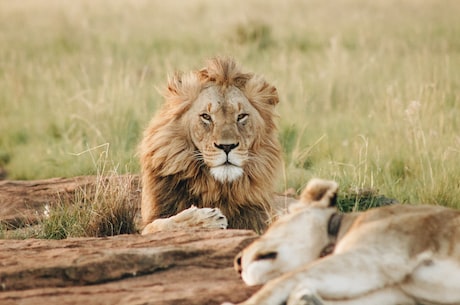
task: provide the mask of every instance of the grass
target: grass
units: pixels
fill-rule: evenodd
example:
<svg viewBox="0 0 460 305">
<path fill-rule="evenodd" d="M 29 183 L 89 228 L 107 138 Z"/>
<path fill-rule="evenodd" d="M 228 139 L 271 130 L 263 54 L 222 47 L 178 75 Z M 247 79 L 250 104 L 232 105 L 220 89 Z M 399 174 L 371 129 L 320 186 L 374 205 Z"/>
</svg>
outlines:
<svg viewBox="0 0 460 305">
<path fill-rule="evenodd" d="M 43 215 L 37 223 L 30 223 L 13 230 L 0 222 L 0 239 L 23 239 L 30 238 L 53 239 L 64 239 L 70 237 L 102 237 L 123 234 L 132 234 L 138 232 L 138 205 L 132 194 L 132 186 L 138 184 L 131 176 L 112 173 L 97 176 L 94 185 L 88 185 L 77 190 L 72 198 L 66 198 L 45 207 Z"/>
<path fill-rule="evenodd" d="M 280 137 L 285 153 L 285 173 L 277 185 L 280 191 L 292 187 L 299 191 L 312 176 L 338 180 L 342 190 L 371 189 L 402 202 L 439 204 L 459 208 L 460 188 L 460 35 L 460 2 L 454 0 L 438 1 L 394 0 L 284 1 L 267 0 L 220 2 L 205 0 L 159 2 L 155 1 L 98 1 L 82 0 L 66 3 L 56 0 L 36 0 L 12 1 L 0 0 L 0 167 L 6 170 L 11 180 L 98 174 L 91 155 L 107 152 L 118 173 L 137 173 L 139 169 L 136 148 L 145 125 L 162 102 L 158 89 L 164 87 L 166 76 L 177 70 L 187 70 L 200 67 L 205 58 L 217 55 L 229 55 L 235 58 L 248 70 L 262 74 L 278 88 L 281 100 L 278 108 Z"/>
<path fill-rule="evenodd" d="M 56 206 L 51 207 L 47 212 L 47 217 L 44 217 L 38 227 L 38 232 L 35 233 L 38 238 L 53 239 L 61 239 L 69 237 L 98 237 L 111 236 L 121 234 L 131 234 L 137 232 L 136 222 L 137 204 L 132 199 L 130 195 L 130 186 L 133 182 L 131 177 L 113 175 L 115 176 L 99 176 L 95 185 L 91 186 L 91 190 L 83 188 L 76 192 L 74 199 L 69 202 L 62 202 Z"/>
</svg>

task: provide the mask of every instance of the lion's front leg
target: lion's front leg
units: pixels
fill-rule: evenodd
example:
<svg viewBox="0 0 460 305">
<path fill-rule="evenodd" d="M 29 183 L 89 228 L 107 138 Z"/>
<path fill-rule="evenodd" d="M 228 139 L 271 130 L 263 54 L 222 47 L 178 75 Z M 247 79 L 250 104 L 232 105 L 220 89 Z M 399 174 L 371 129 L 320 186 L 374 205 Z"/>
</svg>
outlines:
<svg viewBox="0 0 460 305">
<path fill-rule="evenodd" d="M 316 293 L 314 293 L 309 289 L 300 284 L 300 286 L 294 289 L 290 295 L 288 300 L 287 305 L 360 305 L 364 304 L 369 305 L 416 305 L 415 300 L 406 295 L 399 287 L 391 286 L 376 290 L 350 299 L 334 300 L 324 300 Z"/>
<path fill-rule="evenodd" d="M 287 304 L 290 305 L 325 305 L 325 303 L 319 296 L 308 289 L 309 288 L 300 287 L 295 289 L 290 295 Z"/>
<path fill-rule="evenodd" d="M 300 273 L 293 272 L 295 273 L 288 273 L 270 281 L 266 284 L 257 292 L 244 302 L 237 304 L 240 305 L 280 305 L 285 304 L 291 292 L 293 291 L 300 279 L 299 277 Z M 224 303 L 221 305 L 233 305 L 235 304 L 229 303 Z"/>
<path fill-rule="evenodd" d="M 353 305 L 364 304 L 373 305 L 414 304 L 414 301 L 401 291 L 398 286 L 413 269 L 406 256 L 402 253 L 387 253 L 381 256 L 382 250 L 372 248 L 361 248 L 340 254 L 335 254 L 319 260 L 298 272 L 297 278 L 299 278 L 298 284 L 291 294 L 292 304 L 296 304 L 295 299 L 311 299 L 311 305 L 320 302 L 326 305 Z"/>
<path fill-rule="evenodd" d="M 161 218 L 155 220 L 144 228 L 142 232 L 142 235 L 148 234 L 160 231 L 170 231 L 191 228 L 216 229 L 226 229 L 228 225 L 227 219 L 218 208 L 198 208 L 193 206 L 175 215 L 168 218 Z"/>
<path fill-rule="evenodd" d="M 289 300 L 288 304 L 331 305 L 356 305 L 360 304 L 375 305 L 414 304 L 413 300 L 397 289 L 385 289 L 400 282 L 406 274 L 403 255 L 394 257 L 388 255 L 384 258 L 376 252 L 371 251 L 353 251 L 338 255 L 332 255 L 319 260 L 303 268 L 284 275 L 267 283 L 263 288 L 241 305 L 277 305 L 285 303 Z"/>
</svg>

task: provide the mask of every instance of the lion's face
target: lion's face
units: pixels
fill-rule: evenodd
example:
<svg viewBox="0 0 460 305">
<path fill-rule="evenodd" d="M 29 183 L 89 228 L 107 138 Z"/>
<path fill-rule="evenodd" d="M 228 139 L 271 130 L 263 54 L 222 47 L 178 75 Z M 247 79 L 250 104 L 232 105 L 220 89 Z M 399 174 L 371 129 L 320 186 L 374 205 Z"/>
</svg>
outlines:
<svg viewBox="0 0 460 305">
<path fill-rule="evenodd" d="M 187 115 L 186 121 L 189 127 L 191 139 L 198 151 L 198 155 L 209 168 L 212 175 L 216 180 L 223 182 L 231 182 L 243 176 L 245 165 L 251 157 L 250 152 L 257 134 L 261 134 L 256 127 L 262 125 L 260 115 L 240 89 L 233 86 L 224 89 L 219 86 L 211 85 L 201 91 Z"/>
<path fill-rule="evenodd" d="M 322 250 L 328 243 L 327 226 L 328 219 L 333 212 L 325 209 L 311 208 L 307 208 L 301 211 L 297 211 L 292 214 L 285 215 L 276 221 L 262 237 L 243 250 L 236 259 L 236 267 L 241 274 L 242 278 L 247 285 L 256 285 L 263 284 L 270 280 L 315 260 L 319 257 Z"/>
<path fill-rule="evenodd" d="M 334 207 L 338 187 L 335 182 L 318 179 L 312 179 L 302 193 L 300 202 L 294 204 L 289 207 L 289 214 L 284 215 L 274 222 L 262 236 L 242 251 L 235 259 L 235 267 L 241 275 L 246 284 L 251 285 L 263 284 L 272 279 L 309 263 L 320 257 L 322 252 L 329 243 L 328 232 L 328 221 L 336 211 Z"/>
</svg>

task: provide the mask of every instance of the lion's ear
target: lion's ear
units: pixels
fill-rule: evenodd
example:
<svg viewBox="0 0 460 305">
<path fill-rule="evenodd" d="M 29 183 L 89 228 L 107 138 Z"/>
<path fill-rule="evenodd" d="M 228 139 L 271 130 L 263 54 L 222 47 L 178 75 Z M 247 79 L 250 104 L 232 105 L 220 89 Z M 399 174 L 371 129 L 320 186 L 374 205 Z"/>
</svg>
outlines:
<svg viewBox="0 0 460 305">
<path fill-rule="evenodd" d="M 215 79 L 211 79 L 210 75 L 209 77 L 209 72 L 207 68 L 205 67 L 198 71 L 198 75 L 201 81 L 205 82 L 208 81 L 215 81 Z"/>
<path fill-rule="evenodd" d="M 265 82 L 264 86 L 268 87 L 267 88 L 266 90 L 268 94 L 267 102 L 271 105 L 275 106 L 276 105 L 279 103 L 279 98 L 278 93 L 276 87 L 273 86 Z"/>
<path fill-rule="evenodd" d="M 311 206 L 324 208 L 331 207 L 335 207 L 337 202 L 338 184 L 334 181 L 325 180 L 316 178 L 311 179 L 302 193 L 300 198 L 303 203 Z"/>
<path fill-rule="evenodd" d="M 258 104 L 263 103 L 261 104 L 266 104 L 274 106 L 279 103 L 279 97 L 276 88 L 268 83 L 261 77 L 257 76 L 253 76 L 252 78 L 247 81 L 245 87 L 245 91 L 248 97 L 252 101 L 257 101 Z"/>
</svg>

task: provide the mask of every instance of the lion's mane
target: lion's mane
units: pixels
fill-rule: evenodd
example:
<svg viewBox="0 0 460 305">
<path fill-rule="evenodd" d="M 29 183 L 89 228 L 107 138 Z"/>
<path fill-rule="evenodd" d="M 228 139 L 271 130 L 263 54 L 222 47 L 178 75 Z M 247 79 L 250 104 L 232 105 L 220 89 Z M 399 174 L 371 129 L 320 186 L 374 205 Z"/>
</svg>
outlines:
<svg viewBox="0 0 460 305">
<path fill-rule="evenodd" d="M 252 229 L 259 232 L 265 229 L 272 214 L 275 176 L 281 165 L 281 155 L 275 122 L 274 106 L 279 102 L 276 88 L 270 85 L 262 78 L 251 73 L 243 73 L 233 60 L 225 58 L 215 58 L 208 61 L 205 68 L 187 73 L 178 73 L 169 79 L 165 96 L 165 103 L 145 130 L 139 151 L 142 174 L 142 215 L 144 226 L 155 219 L 169 217 L 193 205 L 200 207 L 218 207 L 228 219 L 229 228 Z M 244 175 L 233 182 L 223 183 L 212 177 L 208 167 L 197 157 L 196 148 L 190 139 L 190 131 L 181 121 L 181 116 L 199 115 L 188 111 L 203 88 L 210 85 L 217 85 L 223 87 L 234 86 L 240 89 L 263 118 L 265 126 L 257 126 L 258 135 L 250 150 L 251 158 L 244 167 Z"/>
</svg>

